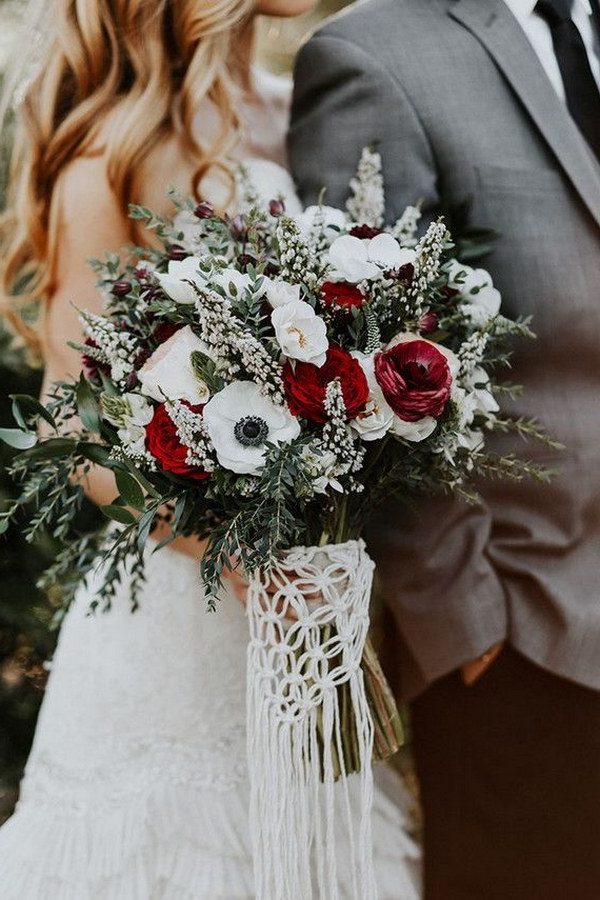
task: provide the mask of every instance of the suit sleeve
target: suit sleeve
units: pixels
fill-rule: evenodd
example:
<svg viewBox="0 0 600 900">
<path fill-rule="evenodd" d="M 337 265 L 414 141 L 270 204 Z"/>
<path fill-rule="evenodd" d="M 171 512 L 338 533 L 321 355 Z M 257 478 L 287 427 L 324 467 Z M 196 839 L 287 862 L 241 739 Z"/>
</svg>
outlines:
<svg viewBox="0 0 600 900">
<path fill-rule="evenodd" d="M 493 521 L 486 503 L 469 505 L 451 498 L 419 499 L 417 515 L 408 515 L 404 505 L 391 499 L 373 520 L 366 535 L 375 558 L 383 592 L 425 685 L 470 659 L 474 659 L 507 634 L 507 602 L 501 578 L 490 561 L 487 550 Z M 438 174 L 430 142 L 417 112 L 400 83 L 378 65 L 364 49 L 330 31 L 328 26 L 305 45 L 298 58 L 289 147 L 292 169 L 304 204 L 315 203 L 323 187 L 327 187 L 326 203 L 342 207 L 347 197 L 349 184 L 363 148 L 376 141 L 383 160 L 388 220 L 392 223 L 408 205 L 422 199 L 425 208 L 433 211 L 438 203 Z"/>
<path fill-rule="evenodd" d="M 426 208 L 434 208 L 438 200 L 436 168 L 428 138 L 413 107 L 400 85 L 361 48 L 344 38 L 325 30 L 316 34 L 301 50 L 296 64 L 294 97 L 289 142 L 290 161 L 300 196 L 305 205 L 316 202 L 322 189 L 327 188 L 325 203 L 343 208 L 349 192 L 349 184 L 364 148 L 375 143 L 383 159 L 388 218 L 391 223 L 410 205 L 422 200 Z"/>
</svg>

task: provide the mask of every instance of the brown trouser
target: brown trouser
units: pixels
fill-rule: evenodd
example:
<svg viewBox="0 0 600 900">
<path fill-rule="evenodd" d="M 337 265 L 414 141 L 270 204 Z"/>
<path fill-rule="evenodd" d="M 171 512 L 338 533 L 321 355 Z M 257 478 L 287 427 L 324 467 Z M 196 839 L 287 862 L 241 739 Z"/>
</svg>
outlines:
<svg viewBox="0 0 600 900">
<path fill-rule="evenodd" d="M 457 672 L 439 681 L 413 703 L 414 748 L 421 782 L 425 816 L 425 900 L 600 900 L 600 693 L 580 686 L 546 672 L 508 647 L 474 687 L 466 688 Z"/>
</svg>

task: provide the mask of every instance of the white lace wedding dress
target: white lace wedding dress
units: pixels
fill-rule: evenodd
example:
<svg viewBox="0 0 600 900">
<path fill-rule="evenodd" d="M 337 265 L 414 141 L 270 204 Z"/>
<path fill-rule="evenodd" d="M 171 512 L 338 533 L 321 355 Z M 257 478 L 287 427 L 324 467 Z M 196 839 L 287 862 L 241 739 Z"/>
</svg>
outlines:
<svg viewBox="0 0 600 900">
<path fill-rule="evenodd" d="M 125 577 L 110 613 L 87 614 L 102 574 L 95 573 L 68 613 L 59 640 L 17 811 L 0 831 L 0 900 L 227 900 L 255 898 L 248 818 L 249 791 L 246 768 L 245 701 L 247 626 L 243 609 L 233 597 L 225 597 L 215 614 L 207 614 L 196 562 L 169 549 L 148 556 L 147 579 L 139 611 L 131 614 Z M 419 851 L 408 830 L 407 801 L 393 802 L 384 791 L 377 788 L 373 816 L 376 873 L 380 900 L 416 900 L 419 896 Z M 251 111 L 251 134 L 263 138 L 243 151 L 258 191 L 270 197 L 283 192 L 296 204 L 288 174 L 272 161 L 281 151 L 286 108 L 273 84 L 267 81 L 264 104 Z M 354 900 L 349 874 L 341 870 L 340 897 Z"/>
</svg>

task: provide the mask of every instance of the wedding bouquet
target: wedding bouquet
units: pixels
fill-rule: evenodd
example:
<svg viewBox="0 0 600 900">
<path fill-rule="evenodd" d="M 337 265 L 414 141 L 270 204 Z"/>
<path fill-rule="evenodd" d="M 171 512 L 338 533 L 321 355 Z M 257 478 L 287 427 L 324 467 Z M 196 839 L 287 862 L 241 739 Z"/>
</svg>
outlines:
<svg viewBox="0 0 600 900">
<path fill-rule="evenodd" d="M 387 498 L 445 491 L 473 497 L 472 480 L 479 475 L 544 476 L 543 470 L 514 457 L 499 457 L 486 450 L 485 435 L 497 429 L 542 436 L 535 422 L 509 419 L 500 413 L 497 396 L 513 389 L 498 382 L 495 367 L 508 359 L 507 339 L 531 334 L 526 321 L 511 322 L 500 314 L 501 297 L 487 272 L 455 260 L 450 233 L 440 219 L 417 238 L 420 210 L 410 207 L 392 227 L 386 227 L 381 163 L 378 154 L 365 149 L 345 211 L 319 205 L 290 218 L 280 197 L 262 205 L 244 178 L 244 211 L 234 218 L 217 214 L 210 204 L 175 200 L 178 214 L 168 222 L 137 206 L 130 214 L 158 235 L 157 247 L 130 248 L 125 257 L 94 261 L 107 304 L 102 316 L 80 311 L 86 338 L 81 347 L 84 368 L 78 381 L 57 384 L 44 407 L 31 397 L 14 397 L 17 429 L 0 431 L 0 437 L 20 450 L 13 468 L 24 484 L 22 495 L 1 515 L 2 528 L 33 503 L 35 510 L 26 529 L 30 540 L 47 527 L 64 543 L 44 582 L 60 582 L 67 602 L 98 556 L 105 560 L 105 580 L 96 603 L 109 605 L 124 566 L 129 567 L 134 607 L 143 581 L 144 549 L 158 518 L 168 518 L 171 539 L 192 533 L 209 539 L 200 567 L 208 604 L 214 608 L 226 571 L 240 566 L 249 580 L 249 759 L 260 762 L 253 775 L 257 855 L 262 856 L 262 896 L 276 896 L 273 848 L 286 843 L 283 831 L 312 834 L 311 810 L 298 794 L 312 777 L 326 786 L 352 771 L 361 771 L 363 812 L 369 801 L 368 762 L 374 748 L 381 757 L 395 750 L 399 738 L 397 714 L 367 638 L 372 569 L 361 535 L 370 512 Z M 101 511 L 118 526 L 107 536 L 72 537 L 70 526 L 83 498 L 81 482 L 92 464 L 114 471 L 116 500 Z M 309 878 L 307 856 L 296 846 L 295 879 Z M 361 896 L 369 896 L 371 875 L 363 863 Z M 34 428 L 40 418 L 48 426 L 41 438 Z M 369 843 L 366 824 L 360 840 Z"/>
</svg>

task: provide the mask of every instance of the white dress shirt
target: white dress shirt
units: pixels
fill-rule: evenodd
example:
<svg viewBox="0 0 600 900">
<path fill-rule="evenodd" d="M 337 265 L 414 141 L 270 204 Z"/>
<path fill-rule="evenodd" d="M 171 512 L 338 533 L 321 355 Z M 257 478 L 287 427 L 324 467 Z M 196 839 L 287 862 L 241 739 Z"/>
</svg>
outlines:
<svg viewBox="0 0 600 900">
<path fill-rule="evenodd" d="M 559 66 L 554 51 L 551 32 L 547 22 L 535 12 L 536 0 L 505 0 L 505 2 L 521 26 L 539 58 L 554 88 L 563 101 L 565 100 L 565 90 Z M 580 33 L 586 48 L 592 72 L 600 89 L 600 60 L 596 51 L 596 39 L 592 18 L 592 12 L 589 0 L 573 0 L 572 18 Z"/>
</svg>

